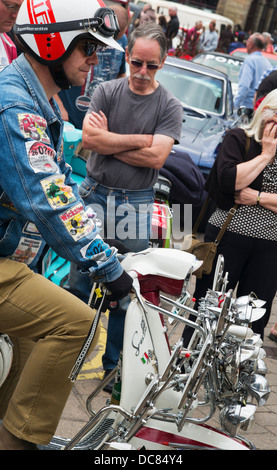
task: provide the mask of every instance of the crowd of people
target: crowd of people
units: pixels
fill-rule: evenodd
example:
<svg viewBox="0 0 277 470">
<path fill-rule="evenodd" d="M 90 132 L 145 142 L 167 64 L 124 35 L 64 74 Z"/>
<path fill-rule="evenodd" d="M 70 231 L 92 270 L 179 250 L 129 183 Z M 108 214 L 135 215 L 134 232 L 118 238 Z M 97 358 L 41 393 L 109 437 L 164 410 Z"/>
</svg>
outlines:
<svg viewBox="0 0 277 470">
<path fill-rule="evenodd" d="M 109 317 L 107 345 L 103 360 L 105 376 L 116 366 L 122 345 L 124 322 L 132 281 L 117 259 L 116 241 L 123 240 L 127 250 L 138 251 L 148 247 L 154 198 L 153 187 L 171 149 L 180 140 L 183 109 L 179 101 L 156 80 L 156 72 L 162 68 L 180 28 L 178 12 L 174 6 L 169 10 L 169 21 L 156 15 L 150 4 L 145 6 L 132 30 L 128 34 L 129 18 L 125 6 L 109 2 L 99 10 L 98 0 L 74 1 L 68 13 L 68 0 L 51 0 L 47 5 L 49 18 L 63 18 L 42 35 L 35 5 L 33 17 L 28 14 L 27 0 L 0 0 L 0 131 L 2 151 L 0 185 L 0 331 L 9 335 L 14 345 L 14 359 L 11 371 L 0 392 L 0 450 L 32 450 L 51 441 L 72 386 L 68 376 L 93 320 L 93 311 L 86 305 L 92 284 L 96 280 L 105 285 L 115 306 Z M 242 69 L 236 106 L 256 107 L 253 119 L 245 129 L 238 128 L 227 132 L 209 180 L 217 207 L 209 220 L 205 238 L 212 241 L 235 201 L 240 205 L 217 251 L 225 256 L 231 287 L 239 283 L 238 291 L 241 296 L 253 291 L 267 303 L 267 315 L 252 328 L 263 336 L 277 286 L 275 273 L 277 258 L 277 161 L 276 156 L 277 92 L 274 86 L 276 74 L 260 53 L 265 47 L 271 49 L 269 36 L 253 33 L 245 42 L 249 56 Z M 228 50 L 245 43 L 242 31 L 235 37 L 230 27 L 219 36 L 214 20 L 205 29 L 201 20 L 182 37 L 181 49 L 193 57 L 198 51 Z M 79 189 L 70 178 L 71 172 L 63 157 L 63 120 L 83 129 L 83 147 L 91 153 L 87 165 L 87 175 Z M 48 246 L 70 263 L 69 292 L 54 285 L 40 274 L 40 262 Z M 114 237 L 109 236 L 107 228 L 118 206 L 132 211 L 134 232 L 127 236 L 119 231 L 124 213 L 114 221 Z M 211 285 L 213 273 L 196 282 L 196 295 L 200 296 Z M 102 222 L 103 232 L 86 211 L 89 207 L 102 209 L 97 215 Z M 67 197 L 56 201 L 49 188 L 54 184 L 62 194 L 66 187 Z M 71 230 L 76 214 L 82 222 L 78 230 Z M 262 75 L 270 69 L 264 89 L 259 83 Z M 277 342 L 277 327 L 271 331 L 271 339 Z M 76 19 L 80 16 L 89 20 L 76 26 Z M 126 61 L 131 73 L 126 77 Z M 140 207 L 148 207 L 142 215 Z"/>
<path fill-rule="evenodd" d="M 233 27 L 229 25 L 219 33 L 216 25 L 216 21 L 211 21 L 207 26 L 201 21 L 197 21 L 193 27 L 186 30 L 182 27 L 182 32 L 179 31 L 179 43 L 172 52 L 177 56 L 191 58 L 202 52 L 219 52 L 229 54 L 236 49 L 241 48 L 245 48 L 248 39 L 252 34 L 251 30 L 247 33 L 242 31 L 240 25 L 236 25 L 233 31 Z M 263 47 L 261 49 L 269 53 L 275 53 L 274 48 L 274 39 L 271 34 L 264 32 L 262 35 Z M 159 19 L 165 17 L 159 17 Z"/>
</svg>

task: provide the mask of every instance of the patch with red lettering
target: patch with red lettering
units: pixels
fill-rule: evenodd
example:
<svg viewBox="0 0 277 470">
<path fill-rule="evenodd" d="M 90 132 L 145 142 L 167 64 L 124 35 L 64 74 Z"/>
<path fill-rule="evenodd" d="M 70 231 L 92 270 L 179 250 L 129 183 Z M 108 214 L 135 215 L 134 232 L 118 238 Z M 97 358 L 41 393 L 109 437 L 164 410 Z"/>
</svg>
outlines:
<svg viewBox="0 0 277 470">
<path fill-rule="evenodd" d="M 22 262 L 28 265 L 32 262 L 36 255 L 37 255 L 42 243 L 41 241 L 33 239 L 26 237 L 21 237 L 21 238 L 17 247 L 13 254 L 10 257 L 10 259 L 20 262 Z"/>
<path fill-rule="evenodd" d="M 20 129 L 25 138 L 29 138 L 35 141 L 38 141 L 43 143 L 50 144 L 50 139 L 46 131 L 47 127 L 47 123 L 45 119 L 38 115 L 23 113 L 18 114 L 18 118 Z"/>
<path fill-rule="evenodd" d="M 77 241 L 91 233 L 95 226 L 91 218 L 89 218 L 84 210 L 82 203 L 80 203 L 72 207 L 62 214 L 61 213 L 60 218 L 69 233 L 75 241 Z"/>
<path fill-rule="evenodd" d="M 43 143 L 39 142 L 28 141 L 25 145 L 26 147 L 28 158 L 30 165 L 35 173 L 46 172 L 55 173 L 59 173 L 59 169 L 57 165 L 54 160 L 56 155 L 56 153 L 53 148 Z"/>
</svg>

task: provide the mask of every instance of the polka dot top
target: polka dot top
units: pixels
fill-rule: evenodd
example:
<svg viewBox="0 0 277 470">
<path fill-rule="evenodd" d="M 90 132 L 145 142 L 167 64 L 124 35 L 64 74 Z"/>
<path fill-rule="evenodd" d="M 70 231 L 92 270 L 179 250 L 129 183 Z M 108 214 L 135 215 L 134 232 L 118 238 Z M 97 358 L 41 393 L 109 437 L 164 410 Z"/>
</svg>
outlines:
<svg viewBox="0 0 277 470">
<path fill-rule="evenodd" d="M 268 240 L 277 241 L 277 213 L 258 205 L 240 205 L 228 226 L 227 230 L 238 234 L 256 238 L 260 238 Z M 277 156 L 273 163 L 268 165 L 264 170 L 261 192 L 273 193 L 277 193 Z M 221 228 L 226 219 L 228 212 L 217 208 L 210 218 L 208 222 L 217 227 Z"/>
</svg>

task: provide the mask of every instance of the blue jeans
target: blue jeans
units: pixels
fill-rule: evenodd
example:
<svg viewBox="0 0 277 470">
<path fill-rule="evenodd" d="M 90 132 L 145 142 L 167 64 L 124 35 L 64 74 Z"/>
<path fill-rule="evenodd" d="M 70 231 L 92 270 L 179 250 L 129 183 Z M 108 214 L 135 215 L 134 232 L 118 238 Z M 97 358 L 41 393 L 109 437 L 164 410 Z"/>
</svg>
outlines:
<svg viewBox="0 0 277 470">
<path fill-rule="evenodd" d="M 148 248 L 151 226 L 151 221 L 154 199 L 154 193 L 153 189 L 139 190 L 134 191 L 109 188 L 99 184 L 90 177 L 86 177 L 82 183 L 79 190 L 81 196 L 86 206 L 91 206 L 96 212 L 98 217 L 102 222 L 104 231 L 103 238 L 117 239 L 124 243 L 131 251 L 138 252 Z M 118 362 L 119 354 L 122 349 L 124 328 L 125 316 L 130 300 L 129 295 L 119 301 L 118 309 L 110 311 L 108 327 L 106 350 L 102 358 L 104 370 L 110 370 L 115 368 Z M 92 285 L 88 275 L 82 274 L 78 271 L 76 265 L 71 264 L 69 280 L 69 286 L 71 291 L 85 302 L 88 302 L 89 297 Z"/>
</svg>

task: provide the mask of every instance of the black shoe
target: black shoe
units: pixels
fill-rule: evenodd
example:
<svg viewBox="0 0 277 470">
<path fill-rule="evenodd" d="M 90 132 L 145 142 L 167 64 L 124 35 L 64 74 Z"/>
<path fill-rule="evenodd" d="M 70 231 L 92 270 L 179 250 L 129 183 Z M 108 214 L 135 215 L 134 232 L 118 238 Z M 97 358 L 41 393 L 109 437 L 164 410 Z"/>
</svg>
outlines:
<svg viewBox="0 0 277 470">
<path fill-rule="evenodd" d="M 104 391 L 108 393 L 112 393 L 114 382 L 115 381 L 114 376 L 109 383 L 103 388 Z M 106 370 L 104 375 L 103 380 L 110 374 L 112 370 Z"/>
</svg>

